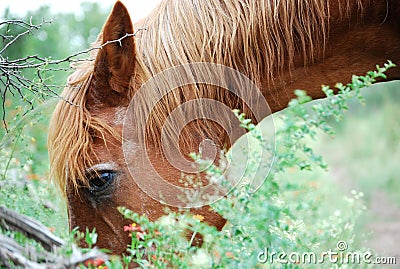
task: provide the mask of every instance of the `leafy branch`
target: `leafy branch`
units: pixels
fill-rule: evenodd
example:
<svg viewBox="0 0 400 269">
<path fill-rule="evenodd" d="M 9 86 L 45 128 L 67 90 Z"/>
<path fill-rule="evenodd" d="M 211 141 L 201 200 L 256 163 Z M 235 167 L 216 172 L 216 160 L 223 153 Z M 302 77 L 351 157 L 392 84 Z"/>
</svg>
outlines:
<svg viewBox="0 0 400 269">
<path fill-rule="evenodd" d="M 352 99 L 356 99 L 363 103 L 365 102 L 361 93 L 361 89 L 368 87 L 381 78 L 386 79 L 385 72 L 397 66 L 389 60 L 382 68 L 378 64 L 375 71 L 370 71 L 364 76 L 359 76 L 353 75 L 351 82 L 345 85 L 341 83 L 337 83 L 334 90 L 327 86 L 322 86 L 322 90 L 328 98 L 327 102 L 314 104 L 310 108 L 316 113 L 310 113 L 303 104 L 313 101 L 311 97 L 307 95 L 305 91 L 299 90 L 295 91 L 297 98 L 291 100 L 286 114 L 281 115 L 281 119 L 284 124 L 277 132 L 277 136 L 281 139 L 278 144 L 280 144 L 276 160 L 278 164 L 276 165 L 281 171 L 288 166 L 291 167 L 296 165 L 302 170 L 310 170 L 312 162 L 326 170 L 327 166 L 320 155 L 315 154 L 311 147 L 307 145 L 305 138 L 315 139 L 318 130 L 330 135 L 335 134 L 329 122 L 332 119 L 339 121 L 343 118 L 344 112 L 348 110 L 347 102 Z M 306 160 L 293 154 L 297 151 L 302 152 L 307 156 Z"/>
<path fill-rule="evenodd" d="M 37 24 L 32 23 L 32 17 L 29 22 L 21 20 L 7 20 L 0 22 L 0 30 L 5 29 L 4 33 L 0 33 L 0 37 L 4 45 L 0 52 L 0 100 L 2 108 L 2 120 L 5 128 L 8 132 L 6 121 L 6 99 L 8 94 L 19 97 L 28 107 L 24 114 L 34 109 L 35 99 L 43 101 L 50 97 L 61 98 L 58 89 L 65 87 L 65 85 L 54 85 L 50 83 L 52 78 L 47 72 L 61 71 L 64 72 L 70 70 L 72 63 L 94 60 L 91 54 L 92 51 L 98 50 L 111 43 L 118 43 L 122 46 L 121 40 L 135 35 L 144 29 L 140 28 L 134 33 L 128 33 L 116 40 L 108 41 L 101 45 L 91 47 L 91 48 L 74 53 L 61 59 L 53 59 L 50 57 L 42 57 L 36 54 L 25 56 L 15 59 L 10 59 L 7 56 L 8 52 L 16 42 L 25 36 L 34 34 L 46 24 L 52 23 L 52 20 L 48 21 L 44 20 Z"/>
</svg>

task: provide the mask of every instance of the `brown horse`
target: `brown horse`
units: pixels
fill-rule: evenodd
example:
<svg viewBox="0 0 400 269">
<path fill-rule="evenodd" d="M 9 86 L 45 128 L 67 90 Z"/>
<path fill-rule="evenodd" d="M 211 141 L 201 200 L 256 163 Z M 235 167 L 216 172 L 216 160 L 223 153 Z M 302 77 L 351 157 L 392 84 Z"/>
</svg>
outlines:
<svg viewBox="0 0 400 269">
<path fill-rule="evenodd" d="M 239 108 L 256 118 L 244 103 L 231 92 L 214 85 L 195 84 L 178 87 L 161 98 L 157 94 L 158 88 L 143 93 L 129 112 L 131 116 L 130 128 L 142 128 L 146 134 L 146 152 L 135 153 L 128 166 L 122 148 L 123 119 L 130 103 L 144 83 L 157 74 L 171 67 L 200 62 L 215 63 L 235 69 L 251 79 L 260 90 L 273 113 L 285 108 L 295 89 L 306 89 L 308 94 L 315 99 L 325 97 L 320 88 L 321 84 L 333 85 L 337 82 L 349 80 L 352 74 L 363 74 L 390 59 L 396 63 L 400 62 L 400 2 L 396 0 L 309 0 L 305 1 L 247 0 L 242 1 L 232 0 L 164 0 L 150 16 L 136 25 L 136 33 L 126 9 L 122 3 L 117 1 L 103 28 L 96 45 L 104 45 L 93 55 L 96 61 L 89 61 L 79 65 L 69 79 L 69 85 L 62 94 L 70 103 L 61 101 L 56 108 L 51 123 L 48 143 L 51 162 L 51 174 L 67 197 L 70 227 L 91 228 L 96 227 L 99 237 L 98 245 L 122 254 L 130 240 L 123 230 L 124 220 L 115 207 L 125 206 L 154 220 L 163 215 L 165 205 L 148 195 L 131 175 L 140 163 L 140 155 L 145 153 L 152 166 L 164 180 L 175 185 L 180 185 L 181 171 L 167 160 L 160 141 L 164 130 L 167 138 L 179 130 L 180 136 L 178 143 L 180 154 L 185 156 L 189 153 L 198 151 L 200 143 L 206 139 L 213 140 L 218 149 L 228 149 L 237 138 L 230 139 L 228 132 L 214 121 L 199 119 L 189 122 L 180 119 L 184 116 L 175 108 L 190 101 L 199 101 L 187 109 L 200 109 L 200 115 L 209 109 L 204 100 L 215 100 L 232 108 Z M 206 206 L 192 210 L 204 216 L 206 221 L 220 230 L 226 221 Z M 400 69 L 388 73 L 390 79 L 400 78 Z M 165 127 L 171 113 L 178 114 Z M 139 181 L 146 182 L 146 175 L 142 173 Z M 225 112 L 214 111 L 222 117 L 227 116 Z"/>
</svg>

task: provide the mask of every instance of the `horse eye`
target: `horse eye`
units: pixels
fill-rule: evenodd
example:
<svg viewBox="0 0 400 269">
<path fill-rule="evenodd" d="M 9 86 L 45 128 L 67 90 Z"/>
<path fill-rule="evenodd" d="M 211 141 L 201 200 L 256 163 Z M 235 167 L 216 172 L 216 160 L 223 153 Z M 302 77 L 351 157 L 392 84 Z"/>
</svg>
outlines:
<svg viewBox="0 0 400 269">
<path fill-rule="evenodd" d="M 116 176 L 116 172 L 107 170 L 105 171 L 94 171 L 87 175 L 87 179 L 89 180 L 89 188 L 90 193 L 95 194 L 103 191 L 107 189 L 111 184 L 114 180 Z"/>
</svg>

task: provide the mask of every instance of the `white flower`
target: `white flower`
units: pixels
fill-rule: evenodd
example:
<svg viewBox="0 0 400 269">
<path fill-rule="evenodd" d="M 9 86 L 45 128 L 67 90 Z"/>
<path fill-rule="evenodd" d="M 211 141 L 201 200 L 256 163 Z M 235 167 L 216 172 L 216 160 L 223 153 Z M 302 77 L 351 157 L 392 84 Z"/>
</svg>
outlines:
<svg viewBox="0 0 400 269">
<path fill-rule="evenodd" d="M 176 221 L 175 218 L 169 215 L 164 215 L 166 216 L 163 216 L 158 219 L 158 223 L 162 226 L 165 226 L 170 227 L 174 225 L 175 225 Z"/>
<path fill-rule="evenodd" d="M 199 249 L 192 257 L 192 263 L 193 267 L 191 268 L 211 268 L 212 262 L 212 260 L 209 254 L 203 249 Z"/>
</svg>

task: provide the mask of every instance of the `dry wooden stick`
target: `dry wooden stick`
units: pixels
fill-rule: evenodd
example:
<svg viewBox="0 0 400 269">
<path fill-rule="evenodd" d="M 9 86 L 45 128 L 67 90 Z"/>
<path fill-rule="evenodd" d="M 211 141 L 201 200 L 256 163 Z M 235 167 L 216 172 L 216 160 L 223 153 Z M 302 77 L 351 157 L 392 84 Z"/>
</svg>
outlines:
<svg viewBox="0 0 400 269">
<path fill-rule="evenodd" d="M 47 250 L 52 250 L 54 246 L 57 247 L 64 245 L 64 241 L 60 238 L 51 233 L 49 229 L 42 224 L 35 220 L 29 217 L 20 214 L 14 211 L 3 206 L 0 206 L 0 225 L 7 229 L 16 230 L 21 232 L 25 234 L 29 238 L 31 238 L 37 241 Z"/>
<path fill-rule="evenodd" d="M 53 234 L 42 224 L 31 218 L 20 214 L 3 206 L 0 206 L 0 225 L 8 230 L 19 231 L 28 237 L 40 243 L 47 251 L 43 251 L 38 253 L 35 247 L 28 245 L 24 247 L 20 246 L 14 239 L 0 234 L 0 267 L 13 268 L 17 265 L 26 268 L 40 269 L 45 268 L 75 268 L 86 261 L 100 258 L 104 260 L 108 260 L 108 256 L 97 249 L 93 249 L 87 252 L 80 249 L 72 244 L 72 252 L 69 256 L 64 256 L 56 251 L 64 245 L 64 241 Z"/>
</svg>

